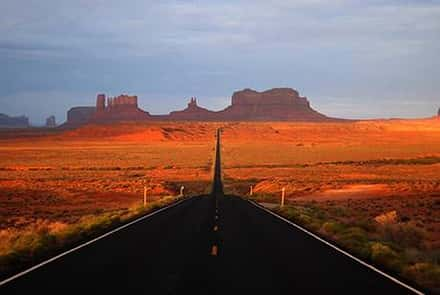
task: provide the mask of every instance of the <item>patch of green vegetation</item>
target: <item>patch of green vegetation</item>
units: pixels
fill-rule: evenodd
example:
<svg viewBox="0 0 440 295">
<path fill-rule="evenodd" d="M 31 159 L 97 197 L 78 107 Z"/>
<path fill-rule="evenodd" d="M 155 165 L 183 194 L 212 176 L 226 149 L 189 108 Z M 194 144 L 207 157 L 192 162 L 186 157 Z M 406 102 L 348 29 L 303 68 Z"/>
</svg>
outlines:
<svg viewBox="0 0 440 295">
<path fill-rule="evenodd" d="M 255 193 L 252 195 L 252 199 L 257 202 L 261 202 L 274 203 L 279 202 L 279 197 L 277 197 L 272 194 L 259 193 Z"/>
<path fill-rule="evenodd" d="M 0 231 L 0 274 L 8 274 L 16 271 L 22 268 L 70 247 L 100 235 L 114 228 L 155 210 L 167 206 L 178 199 L 175 197 L 165 197 L 157 201 L 149 203 L 145 207 L 143 206 L 96 215 L 83 216 L 77 223 L 64 226 L 58 229 L 54 230 L 49 222 L 40 221 L 25 230 L 4 230 Z"/>
<path fill-rule="evenodd" d="M 338 241 L 344 248 L 349 249 L 353 251 L 359 256 L 363 258 L 369 258 L 371 254 L 369 244 L 369 240 L 365 231 L 358 227 L 349 227 L 341 232 L 336 236 Z"/>
<path fill-rule="evenodd" d="M 371 258 L 374 263 L 385 266 L 387 269 L 394 270 L 400 270 L 403 263 L 402 259 L 397 252 L 393 250 L 390 246 L 383 244 L 379 242 L 374 242 L 371 246 Z"/>
<path fill-rule="evenodd" d="M 422 246 L 422 242 L 426 234 L 424 231 L 411 222 L 406 223 L 390 224 L 385 226 L 383 229 L 383 236 L 385 240 L 390 241 L 402 247 L 411 248 L 419 248 Z"/>
<path fill-rule="evenodd" d="M 278 208 L 277 211 L 280 214 L 291 220 L 300 224 L 307 228 L 315 231 L 319 230 L 324 222 L 325 214 L 318 208 L 312 205 L 306 206 L 286 206 L 282 208 Z"/>
<path fill-rule="evenodd" d="M 440 292 L 439 280 L 440 276 L 440 266 L 437 264 L 422 262 L 420 263 L 416 263 L 408 266 L 403 269 L 403 276 L 412 278 L 422 286 L 434 286 L 431 290 L 435 293 Z"/>
<path fill-rule="evenodd" d="M 403 222 L 395 224 L 383 225 L 378 224 L 371 220 L 363 219 L 355 221 L 344 221 L 348 215 L 348 211 L 342 208 L 332 208 L 333 212 L 325 212 L 312 202 L 305 205 L 288 205 L 281 208 L 277 207 L 273 210 L 279 214 L 335 243 L 356 256 L 416 283 L 434 292 L 440 291 L 440 252 L 435 250 L 431 251 L 426 250 L 423 243 L 426 233 L 415 224 L 411 222 Z"/>
<path fill-rule="evenodd" d="M 346 227 L 346 226 L 340 223 L 332 221 L 328 221 L 323 224 L 321 228 L 321 232 L 327 235 L 336 235 L 341 233 Z"/>
<path fill-rule="evenodd" d="M 425 157 L 405 159 L 380 159 L 376 160 L 358 161 L 346 161 L 326 162 L 322 162 L 316 164 L 318 165 L 324 165 L 328 164 L 339 165 L 358 165 L 356 166 L 371 165 L 375 166 L 384 165 L 432 165 L 440 163 L 440 157 L 431 156 L 433 157 Z"/>
</svg>

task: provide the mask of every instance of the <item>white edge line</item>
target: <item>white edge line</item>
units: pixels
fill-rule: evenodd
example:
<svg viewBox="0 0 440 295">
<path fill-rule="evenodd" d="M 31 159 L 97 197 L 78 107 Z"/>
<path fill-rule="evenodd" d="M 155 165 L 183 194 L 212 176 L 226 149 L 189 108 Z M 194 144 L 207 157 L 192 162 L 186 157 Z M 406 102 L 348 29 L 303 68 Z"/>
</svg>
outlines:
<svg viewBox="0 0 440 295">
<path fill-rule="evenodd" d="M 282 220 L 311 236 L 332 248 L 354 260 L 362 265 L 367 267 L 372 270 L 378 273 L 396 283 L 406 288 L 415 293 L 420 295 L 424 295 L 424 293 L 408 285 L 394 277 L 382 271 L 360 259 L 332 244 L 320 237 L 304 228 L 297 224 L 271 211 L 257 203 L 253 201 L 247 200 L 252 204 L 257 207 Z"/>
<path fill-rule="evenodd" d="M 145 215 L 134 220 L 115 229 L 108 232 L 89 241 L 79 245 L 58 255 L 53 257 L 38 264 L 25 270 L 6 279 L 0 282 L 0 287 L 14 280 L 39 268 L 73 252 L 78 250 L 91 244 L 106 237 L 123 229 L 127 227 L 143 220 L 161 212 L 176 206 L 183 202 L 188 200 L 192 198 L 191 196 L 190 198 L 181 200 L 175 203 L 174 203 Z"/>
</svg>

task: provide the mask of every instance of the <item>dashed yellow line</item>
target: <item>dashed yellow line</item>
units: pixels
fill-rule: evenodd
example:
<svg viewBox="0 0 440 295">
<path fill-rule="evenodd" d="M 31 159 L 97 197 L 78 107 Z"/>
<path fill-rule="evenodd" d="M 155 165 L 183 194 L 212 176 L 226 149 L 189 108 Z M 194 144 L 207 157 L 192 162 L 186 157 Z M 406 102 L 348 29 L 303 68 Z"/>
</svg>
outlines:
<svg viewBox="0 0 440 295">
<path fill-rule="evenodd" d="M 218 247 L 217 245 L 213 245 L 211 251 L 211 256 L 217 256 L 218 252 Z"/>
</svg>

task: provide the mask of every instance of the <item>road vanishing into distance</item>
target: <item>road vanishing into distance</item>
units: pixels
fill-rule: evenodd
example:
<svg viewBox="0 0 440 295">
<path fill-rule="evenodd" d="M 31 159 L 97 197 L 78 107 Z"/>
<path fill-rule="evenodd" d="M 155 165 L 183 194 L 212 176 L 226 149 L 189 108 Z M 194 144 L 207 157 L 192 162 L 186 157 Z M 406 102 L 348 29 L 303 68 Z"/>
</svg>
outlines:
<svg viewBox="0 0 440 295">
<path fill-rule="evenodd" d="M 347 256 L 312 236 L 245 200 L 238 197 L 223 195 L 220 152 L 220 130 L 217 134 L 216 156 L 212 194 L 203 196 L 193 197 L 143 219 L 18 277 L 0 286 L 0 294 L 159 294 L 288 294 L 414 294 L 411 290 Z"/>
</svg>

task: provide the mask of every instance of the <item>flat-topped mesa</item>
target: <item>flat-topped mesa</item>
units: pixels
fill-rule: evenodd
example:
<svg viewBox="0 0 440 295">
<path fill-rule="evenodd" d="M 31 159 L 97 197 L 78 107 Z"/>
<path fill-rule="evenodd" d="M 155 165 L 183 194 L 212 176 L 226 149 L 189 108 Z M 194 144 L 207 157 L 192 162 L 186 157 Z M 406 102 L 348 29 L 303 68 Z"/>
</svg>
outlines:
<svg viewBox="0 0 440 295">
<path fill-rule="evenodd" d="M 17 116 L 19 117 L 10 116 L 0 113 L 0 128 L 20 128 L 29 127 L 29 121 L 28 117 L 24 116 Z"/>
<path fill-rule="evenodd" d="M 68 113 L 68 121 L 62 126 L 69 127 L 73 127 L 88 123 L 108 123 L 120 121 L 162 120 L 193 121 L 311 121 L 315 122 L 338 121 L 342 121 L 342 119 L 332 118 L 326 116 L 314 110 L 311 106 L 307 98 L 299 95 L 298 91 L 290 88 L 276 88 L 260 92 L 250 89 L 246 89 L 234 92 L 232 96 L 232 104 L 221 111 L 212 111 L 201 107 L 197 105 L 197 98 L 191 97 L 186 108 L 178 111 L 173 111 L 166 115 L 151 115 L 147 112 L 142 110 L 138 107 L 138 96 L 121 95 L 116 97 L 108 97 L 104 94 L 98 94 L 96 100 L 96 107 L 79 107 L 70 109 Z"/>
<path fill-rule="evenodd" d="M 234 92 L 232 99 L 232 105 L 302 105 L 308 107 L 310 107 L 309 103 L 306 97 L 300 97 L 298 92 L 296 90 L 289 88 L 276 88 L 272 89 L 262 92 L 258 92 L 254 90 L 248 88 L 243 90 Z"/>
<path fill-rule="evenodd" d="M 115 108 L 138 109 L 138 100 L 137 96 L 120 95 L 116 97 L 108 97 L 107 100 L 107 106 L 106 103 L 106 98 L 105 94 L 99 94 L 97 95 L 96 106 L 96 112 L 99 112 L 110 111 Z"/>
<path fill-rule="evenodd" d="M 122 107 L 134 108 L 138 108 L 138 100 L 137 96 L 120 95 L 120 96 L 112 98 L 111 97 L 107 98 L 107 107 L 108 109 Z"/>
<path fill-rule="evenodd" d="M 149 113 L 142 110 L 138 107 L 138 96 L 131 96 L 123 94 L 116 97 L 108 97 L 106 98 L 105 94 L 98 94 L 96 101 L 96 111 L 91 118 L 90 122 L 109 122 L 118 121 L 141 120 L 150 119 Z"/>
<path fill-rule="evenodd" d="M 268 121 L 319 121 L 328 120 L 329 118 L 322 114 L 312 109 L 306 97 L 301 97 L 296 90 L 289 88 L 276 88 L 260 92 L 250 89 L 246 89 L 235 92 L 232 97 L 232 105 L 221 111 L 221 119 L 226 120 L 245 120 Z"/>
<path fill-rule="evenodd" d="M 87 124 L 96 111 L 96 107 L 86 106 L 77 106 L 79 107 L 74 107 L 68 110 L 67 115 L 67 120 L 63 127 L 68 128 L 72 128 Z"/>
</svg>

